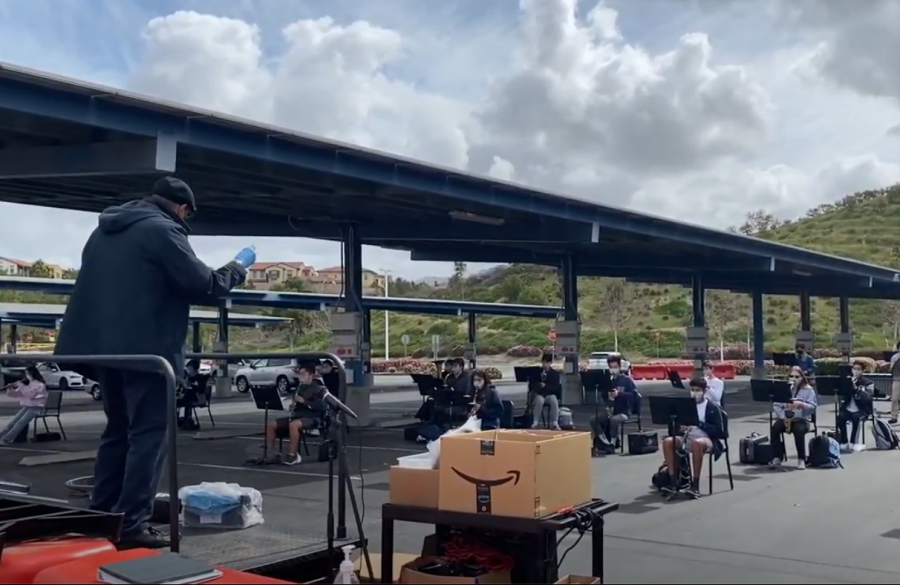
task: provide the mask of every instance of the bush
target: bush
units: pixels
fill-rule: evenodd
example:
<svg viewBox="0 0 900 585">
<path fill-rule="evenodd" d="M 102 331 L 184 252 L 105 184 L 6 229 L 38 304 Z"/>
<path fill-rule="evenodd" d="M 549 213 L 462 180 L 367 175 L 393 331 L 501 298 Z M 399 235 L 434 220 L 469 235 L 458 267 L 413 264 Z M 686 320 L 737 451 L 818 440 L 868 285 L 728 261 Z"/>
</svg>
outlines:
<svg viewBox="0 0 900 585">
<path fill-rule="evenodd" d="M 417 359 L 405 358 L 379 361 L 372 363 L 372 373 L 407 374 L 437 374 L 437 370 L 434 363 Z"/>
<path fill-rule="evenodd" d="M 511 357 L 521 358 L 534 357 L 540 357 L 543 353 L 542 348 L 529 345 L 517 345 L 507 350 L 506 354 Z"/>
<path fill-rule="evenodd" d="M 503 378 L 502 372 L 498 368 L 494 367 L 483 368 L 486 374 L 490 379 L 495 381 Z"/>
</svg>

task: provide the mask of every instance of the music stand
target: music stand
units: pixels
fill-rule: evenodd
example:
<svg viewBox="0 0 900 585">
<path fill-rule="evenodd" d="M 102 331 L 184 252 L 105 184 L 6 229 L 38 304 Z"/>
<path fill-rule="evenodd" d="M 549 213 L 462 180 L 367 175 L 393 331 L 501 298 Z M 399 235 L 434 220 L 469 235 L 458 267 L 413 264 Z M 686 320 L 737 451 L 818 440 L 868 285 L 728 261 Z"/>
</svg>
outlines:
<svg viewBox="0 0 900 585">
<path fill-rule="evenodd" d="M 781 366 L 792 367 L 797 365 L 797 359 L 795 353 L 780 352 L 773 352 L 773 362 L 775 366 Z"/>
<path fill-rule="evenodd" d="M 268 433 L 269 411 L 272 410 L 283 412 L 285 410 L 283 401 L 276 386 L 272 387 L 259 387 L 255 388 L 251 387 L 250 391 L 257 409 L 264 411 L 264 435 Z M 247 465 L 265 465 L 269 463 L 268 450 L 268 441 L 264 439 L 263 452 L 261 457 L 248 460 Z"/>
<path fill-rule="evenodd" d="M 668 429 L 668 436 L 674 440 L 681 426 L 699 426 L 699 420 L 696 401 L 690 396 L 658 396 L 650 395 L 649 402 L 652 423 L 656 425 L 666 425 Z M 681 490 L 680 480 L 676 480 L 673 492 L 669 495 L 668 500 L 674 498 Z M 680 461 L 677 466 L 680 471 Z"/>
<path fill-rule="evenodd" d="M 514 368 L 515 378 L 516 382 L 523 383 L 528 383 L 533 379 L 540 377 L 541 366 L 516 366 Z"/>
<path fill-rule="evenodd" d="M 412 379 L 417 385 L 420 395 L 423 399 L 423 403 L 428 398 L 432 396 L 436 390 L 443 387 L 443 381 L 439 378 L 433 376 L 429 374 L 411 374 Z"/>
<path fill-rule="evenodd" d="M 684 390 L 686 388 L 678 372 L 670 369 L 667 373 L 668 378 L 672 387 L 676 389 L 680 389 Z"/>
<path fill-rule="evenodd" d="M 882 352 L 882 361 L 890 362 L 893 357 L 896 353 L 899 353 L 896 351 L 886 351 Z"/>
<path fill-rule="evenodd" d="M 774 380 L 751 380 L 751 393 L 754 402 L 766 402 L 770 403 L 769 416 L 769 428 L 773 423 L 773 408 L 775 403 L 787 404 L 793 400 L 793 394 L 790 383 L 786 381 Z"/>
</svg>

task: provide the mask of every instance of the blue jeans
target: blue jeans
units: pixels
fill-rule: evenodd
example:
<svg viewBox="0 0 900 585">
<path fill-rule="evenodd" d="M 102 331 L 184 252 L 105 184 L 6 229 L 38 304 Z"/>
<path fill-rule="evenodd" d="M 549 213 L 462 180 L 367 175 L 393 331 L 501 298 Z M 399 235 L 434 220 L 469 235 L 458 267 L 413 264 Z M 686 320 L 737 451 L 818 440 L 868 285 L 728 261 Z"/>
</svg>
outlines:
<svg viewBox="0 0 900 585">
<path fill-rule="evenodd" d="M 0 434 L 2 437 L 0 440 L 10 443 L 14 442 L 23 429 L 27 428 L 30 423 L 43 412 L 43 407 L 22 407 L 19 411 L 11 420 Z"/>
<path fill-rule="evenodd" d="M 98 374 L 107 422 L 95 460 L 94 481 L 91 509 L 123 514 L 123 535 L 128 536 L 145 530 L 152 511 L 157 490 L 166 461 L 166 436 L 169 418 L 167 410 L 166 385 L 164 378 L 158 375 L 131 371 L 104 369 Z"/>
</svg>

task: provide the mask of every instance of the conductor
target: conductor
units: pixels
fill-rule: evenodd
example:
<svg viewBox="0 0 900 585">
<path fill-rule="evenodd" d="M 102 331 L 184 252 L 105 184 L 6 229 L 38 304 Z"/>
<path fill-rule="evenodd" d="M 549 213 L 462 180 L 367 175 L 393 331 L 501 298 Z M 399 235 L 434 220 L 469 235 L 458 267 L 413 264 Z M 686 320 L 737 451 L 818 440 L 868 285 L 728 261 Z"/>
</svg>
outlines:
<svg viewBox="0 0 900 585">
<path fill-rule="evenodd" d="M 56 355 L 158 355 L 169 361 L 177 374 L 184 369 L 184 348 L 191 304 L 211 304 L 244 281 L 247 269 L 256 259 L 252 248 L 243 249 L 233 261 L 214 271 L 197 258 L 189 242 L 187 220 L 196 210 L 195 196 L 186 183 L 170 176 L 157 181 L 150 196 L 106 209 L 100 214 L 98 225 L 84 246 L 80 271 L 64 317 L 55 351 Z M 147 525 L 165 461 L 166 434 L 169 417 L 165 381 L 160 375 L 111 365 L 95 368 L 79 363 L 72 368 L 100 383 L 107 422 L 96 457 L 91 509 L 123 514 L 123 528 L 119 548 L 161 548 L 169 545 L 167 537 Z"/>
</svg>

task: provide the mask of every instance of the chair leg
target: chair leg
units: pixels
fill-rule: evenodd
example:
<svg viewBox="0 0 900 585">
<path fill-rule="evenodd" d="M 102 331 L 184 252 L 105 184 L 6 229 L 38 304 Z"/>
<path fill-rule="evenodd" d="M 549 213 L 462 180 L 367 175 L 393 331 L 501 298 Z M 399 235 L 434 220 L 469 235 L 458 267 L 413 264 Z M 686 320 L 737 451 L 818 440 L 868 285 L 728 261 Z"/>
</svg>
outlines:
<svg viewBox="0 0 900 585">
<path fill-rule="evenodd" d="M 713 472 L 714 458 L 711 452 L 708 457 L 708 485 L 709 483 L 708 489 L 709 495 L 713 495 Z"/>
<path fill-rule="evenodd" d="M 216 424 L 213 416 L 211 410 L 211 408 L 207 407 L 208 416 L 211 424 L 215 429 L 216 425 Z"/>
<path fill-rule="evenodd" d="M 55 416 L 57 423 L 58 426 L 63 439 L 63 440 L 67 440 L 67 437 L 64 429 L 59 415 Z"/>
<path fill-rule="evenodd" d="M 624 454 L 625 446 L 625 424 L 620 424 L 618 431 L 619 437 L 619 450 L 620 454 Z"/>
<path fill-rule="evenodd" d="M 308 457 L 310 453 L 309 450 L 308 443 L 306 438 L 306 434 L 303 430 L 301 433 L 301 442 L 304 453 L 305 454 L 303 455 Z"/>
<path fill-rule="evenodd" d="M 41 418 L 43 426 L 44 426 L 46 434 L 47 433 L 51 432 L 50 431 L 46 416 L 45 416 Z"/>
<path fill-rule="evenodd" d="M 730 452 L 726 442 L 725 454 L 726 464 L 729 481 L 730 486 L 730 490 L 734 491 L 734 483 L 731 463 L 730 460 Z"/>
</svg>

